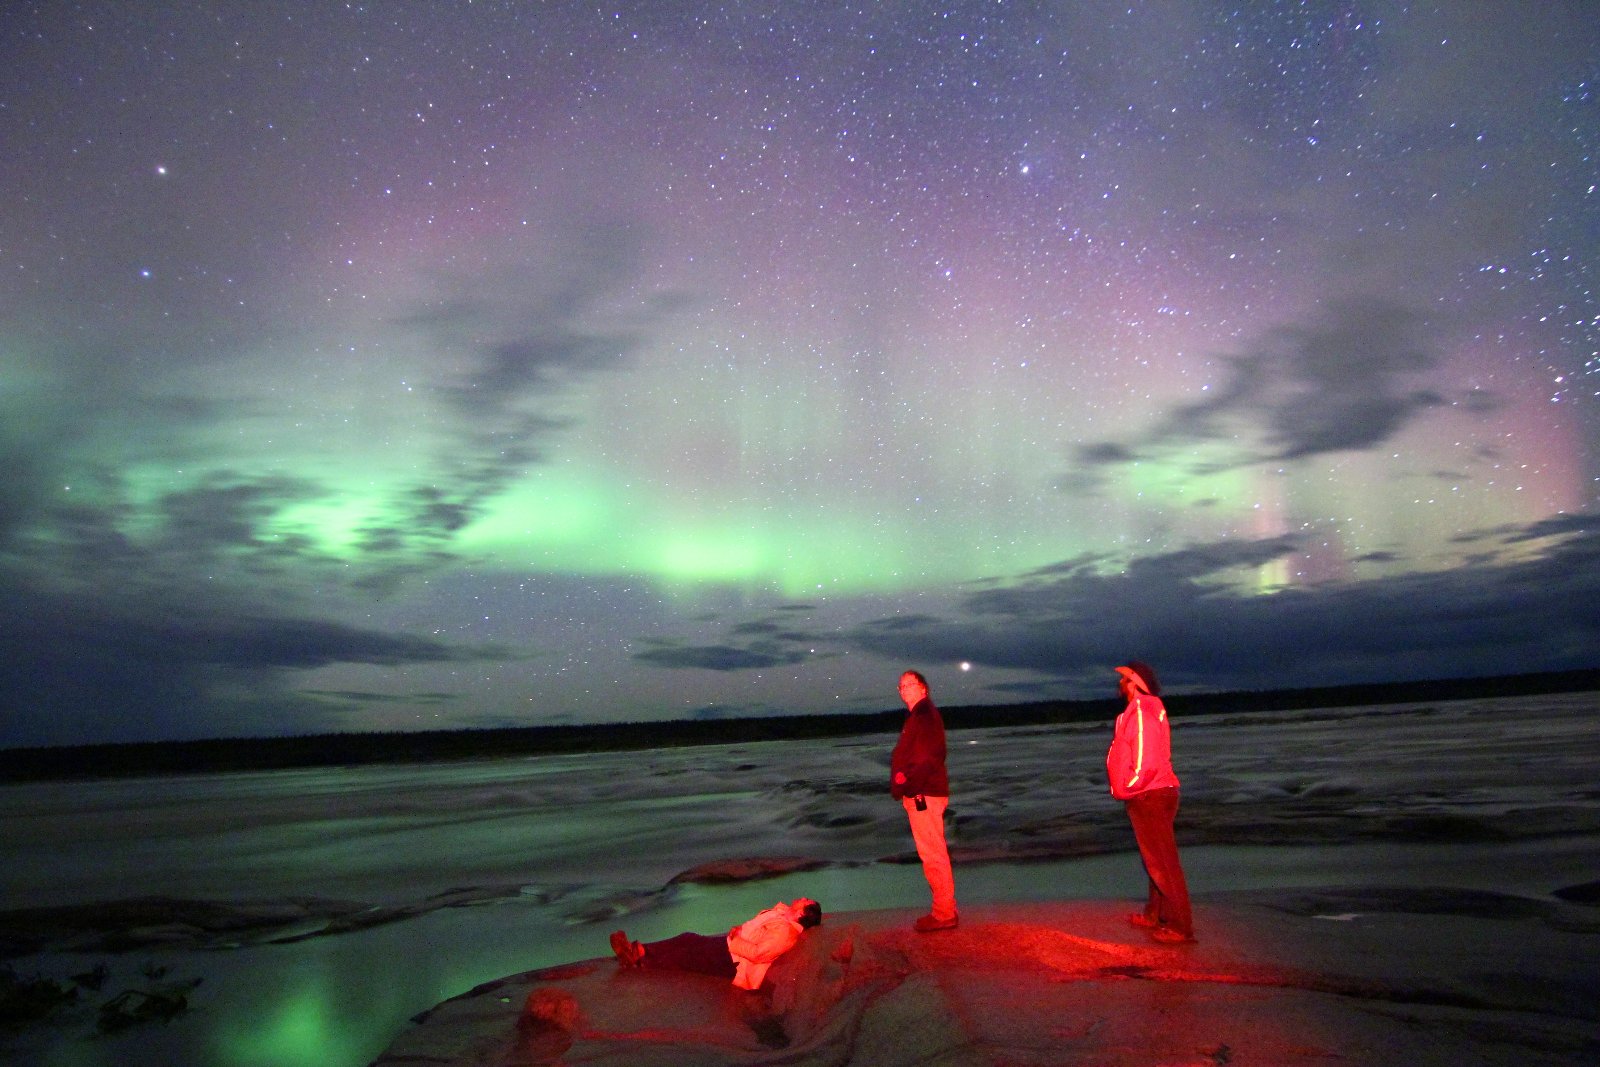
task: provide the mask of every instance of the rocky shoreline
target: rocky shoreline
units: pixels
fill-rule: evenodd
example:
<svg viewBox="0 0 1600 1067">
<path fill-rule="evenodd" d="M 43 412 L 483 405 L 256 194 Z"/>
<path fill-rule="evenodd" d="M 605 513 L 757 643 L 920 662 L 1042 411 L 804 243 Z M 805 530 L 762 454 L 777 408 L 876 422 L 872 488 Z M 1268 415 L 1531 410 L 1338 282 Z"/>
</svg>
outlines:
<svg viewBox="0 0 1600 1067">
<path fill-rule="evenodd" d="M 761 991 L 750 994 L 704 976 L 620 969 L 610 958 L 580 961 L 489 982 L 418 1016 L 371 1067 L 578 1063 L 635 1067 L 984 1064 L 1146 1067 L 1151 1064 L 1308 1065 L 1570 1065 L 1600 1058 L 1600 1009 L 1593 997 L 1600 946 L 1600 913 L 1591 907 L 1490 893 L 1368 887 L 1234 894 L 1197 904 L 1198 945 L 1158 945 L 1125 923 L 1117 902 L 1085 901 L 977 907 L 964 913 L 959 929 L 933 935 L 913 934 L 908 910 L 834 914 L 778 964 Z"/>
</svg>

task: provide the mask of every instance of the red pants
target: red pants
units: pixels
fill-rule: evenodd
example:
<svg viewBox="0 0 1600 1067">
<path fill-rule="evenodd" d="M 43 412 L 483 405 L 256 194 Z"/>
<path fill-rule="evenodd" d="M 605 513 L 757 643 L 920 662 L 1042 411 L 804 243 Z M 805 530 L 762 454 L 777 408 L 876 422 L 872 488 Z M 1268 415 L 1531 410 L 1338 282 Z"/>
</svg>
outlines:
<svg viewBox="0 0 1600 1067">
<path fill-rule="evenodd" d="M 938 920 L 949 920 L 957 917 L 952 868 L 945 840 L 944 817 L 948 804 L 948 797 L 926 796 L 926 810 L 917 811 L 913 797 L 903 797 L 902 802 L 907 814 L 912 834 L 932 896 L 931 914 Z"/>
<path fill-rule="evenodd" d="M 1144 912 L 1145 917 L 1189 937 L 1193 936 L 1192 912 L 1185 877 L 1179 859 L 1173 827 L 1179 804 L 1179 791 L 1175 788 L 1159 788 L 1141 794 L 1124 801 L 1149 882 L 1149 896 Z"/>
</svg>

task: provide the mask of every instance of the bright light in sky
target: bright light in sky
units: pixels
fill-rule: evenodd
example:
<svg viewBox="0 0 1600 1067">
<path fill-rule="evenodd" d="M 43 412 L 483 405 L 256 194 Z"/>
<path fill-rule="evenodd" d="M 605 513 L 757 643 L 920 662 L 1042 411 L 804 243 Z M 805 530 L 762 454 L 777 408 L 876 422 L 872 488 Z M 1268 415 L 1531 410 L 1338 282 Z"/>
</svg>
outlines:
<svg viewBox="0 0 1600 1067">
<path fill-rule="evenodd" d="M 1142 657 L 1175 689 L 1296 685 L 1592 666 L 1600 325 L 1598 29 L 1574 7 L 1340 12 L 1314 6 L 849 5 L 627 4 L 597 20 L 591 5 L 219 6 L 206 11 L 36 5 L 6 22 L 14 53 L 0 76 L 0 137 L 30 147 L 6 171 L 0 340 L 0 577 L 4 743 L 883 710 L 904 667 L 923 669 L 942 704 L 996 703 L 1110 693 L 1109 666 Z"/>
</svg>

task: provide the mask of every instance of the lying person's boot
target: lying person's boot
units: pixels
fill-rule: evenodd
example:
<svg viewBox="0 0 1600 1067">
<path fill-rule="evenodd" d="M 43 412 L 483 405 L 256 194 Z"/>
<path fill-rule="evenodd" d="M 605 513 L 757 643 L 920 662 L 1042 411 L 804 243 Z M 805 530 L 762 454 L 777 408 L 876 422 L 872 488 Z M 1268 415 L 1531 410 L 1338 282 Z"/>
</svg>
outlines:
<svg viewBox="0 0 1600 1067">
<path fill-rule="evenodd" d="M 637 967 L 641 965 L 644 953 L 642 946 L 638 943 L 629 941 L 624 931 L 620 930 L 613 932 L 610 936 L 610 945 L 619 962 L 625 967 Z"/>
<path fill-rule="evenodd" d="M 930 914 L 917 918 L 913 924 L 915 931 L 925 933 L 956 928 L 958 924 L 958 916 L 954 915 L 947 919 L 940 919 Z"/>
</svg>

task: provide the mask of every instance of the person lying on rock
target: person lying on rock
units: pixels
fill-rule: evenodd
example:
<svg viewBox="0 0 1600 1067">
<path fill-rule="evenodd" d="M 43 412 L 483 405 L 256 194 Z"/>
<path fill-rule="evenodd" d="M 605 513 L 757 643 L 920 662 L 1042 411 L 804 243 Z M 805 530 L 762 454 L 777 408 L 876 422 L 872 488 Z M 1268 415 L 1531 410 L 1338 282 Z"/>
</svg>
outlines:
<svg viewBox="0 0 1600 1067">
<path fill-rule="evenodd" d="M 646 943 L 630 941 L 622 929 L 610 934 L 610 945 L 622 966 L 684 970 L 730 979 L 734 985 L 747 990 L 759 989 L 772 963 L 795 945 L 805 931 L 821 923 L 822 911 L 817 901 L 799 897 L 790 903 L 779 903 L 729 930 L 725 937 L 686 932 L 666 940 Z"/>
</svg>

